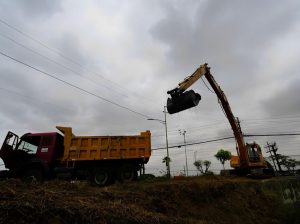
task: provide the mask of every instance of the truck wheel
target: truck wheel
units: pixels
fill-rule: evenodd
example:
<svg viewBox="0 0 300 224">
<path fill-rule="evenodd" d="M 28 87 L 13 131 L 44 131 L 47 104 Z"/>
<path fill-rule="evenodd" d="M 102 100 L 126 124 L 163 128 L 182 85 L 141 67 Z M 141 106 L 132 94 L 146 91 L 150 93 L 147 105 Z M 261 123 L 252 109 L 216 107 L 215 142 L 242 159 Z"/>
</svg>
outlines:
<svg viewBox="0 0 300 224">
<path fill-rule="evenodd" d="M 41 170 L 37 169 L 28 169 L 27 171 L 26 169 L 22 176 L 22 180 L 25 182 L 30 182 L 28 183 L 37 182 L 42 182 L 43 180 L 43 174 Z"/>
<path fill-rule="evenodd" d="M 106 186 L 110 184 L 112 179 L 112 175 L 110 170 L 107 168 L 103 167 L 101 168 L 95 168 L 92 173 L 91 177 L 91 181 L 97 185 L 100 186 Z"/>
<path fill-rule="evenodd" d="M 118 180 L 121 182 L 128 182 L 132 181 L 137 180 L 137 178 L 138 174 L 136 169 L 135 169 L 133 165 L 124 165 L 119 169 L 118 176 Z"/>
</svg>

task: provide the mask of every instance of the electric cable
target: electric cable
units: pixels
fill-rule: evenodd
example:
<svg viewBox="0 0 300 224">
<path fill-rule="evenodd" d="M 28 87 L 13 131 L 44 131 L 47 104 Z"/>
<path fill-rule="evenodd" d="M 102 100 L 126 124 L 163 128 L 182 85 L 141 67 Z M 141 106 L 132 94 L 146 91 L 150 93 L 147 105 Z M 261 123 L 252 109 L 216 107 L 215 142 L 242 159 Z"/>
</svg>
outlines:
<svg viewBox="0 0 300 224">
<path fill-rule="evenodd" d="M 198 142 L 183 144 L 181 144 L 173 146 L 169 146 L 168 148 L 179 148 L 183 146 L 197 145 L 202 144 L 213 142 L 221 141 L 229 139 L 232 139 L 236 137 L 232 136 L 231 137 L 227 137 L 215 139 Z M 300 136 L 300 133 L 278 133 L 276 134 L 247 134 L 243 135 L 245 138 L 250 137 L 260 137 L 277 136 Z M 160 147 L 156 148 L 151 150 L 157 150 L 166 149 L 166 147 Z"/>
<path fill-rule="evenodd" d="M 48 57 L 26 46 L 4 34 L 0 33 L 0 36 L 8 40 L 9 40 L 15 44 L 37 55 L 59 66 L 79 76 L 84 79 L 88 80 L 89 81 L 95 85 L 96 85 L 96 83 L 103 86 L 107 89 L 117 93 L 118 94 L 126 97 L 127 95 L 117 91 L 114 89 L 107 86 L 102 83 L 95 82 L 95 80 L 90 79 L 84 76 L 80 73 L 71 68 Z"/>
<path fill-rule="evenodd" d="M 29 35 L 17 28 L 11 25 L 5 21 L 1 19 L 0 18 L 0 22 L 10 28 L 21 34 L 26 37 L 37 43 L 46 48 L 52 52 L 59 55 L 60 56 L 65 59 L 70 61 L 75 64 L 81 67 L 82 65 L 74 60 L 70 58 L 65 56 L 59 51 L 48 46 L 41 41 L 35 38 L 30 35 Z"/>
<path fill-rule="evenodd" d="M 192 143 L 181 144 L 173 146 L 169 146 L 168 148 L 170 149 L 171 148 L 179 148 L 185 146 L 195 145 L 208 143 L 213 142 L 220 141 L 228 139 L 230 139 L 234 138 L 232 135 L 232 137 L 228 137 L 215 139 L 198 142 Z M 157 150 L 166 149 L 166 147 L 162 147 L 153 149 L 151 150 Z"/>
<path fill-rule="evenodd" d="M 126 91 L 127 92 L 132 92 L 119 84 L 97 73 L 85 68 L 82 64 L 69 57 L 65 56 L 62 52 L 54 48 L 50 47 L 41 41 L 26 33 L 12 25 L 2 19 L 0 19 L 0 23 L 4 24 L 6 26 L 22 35 L 31 40 L 35 42 L 44 47 L 53 53 L 54 53 L 71 62 L 84 69 L 92 72 L 99 77 L 103 78 L 102 79 L 112 83 L 113 84 Z"/>
<path fill-rule="evenodd" d="M 277 134 L 245 134 L 244 137 L 261 137 L 276 136 L 299 136 L 300 134 L 300 133 L 281 133 Z"/>
<path fill-rule="evenodd" d="M 0 50 L 0 54 L 14 61 L 32 69 L 41 73 L 56 80 L 65 84 L 81 91 L 85 93 L 93 96 L 97 98 L 107 102 L 116 106 L 124 109 L 143 117 L 148 119 L 150 117 L 142 113 L 136 111 L 125 106 L 119 104 L 103 97 L 91 92 L 80 87 L 70 83 L 51 74 L 41 70 L 35 67 L 17 59 L 4 53 L 1 51 Z"/>
</svg>

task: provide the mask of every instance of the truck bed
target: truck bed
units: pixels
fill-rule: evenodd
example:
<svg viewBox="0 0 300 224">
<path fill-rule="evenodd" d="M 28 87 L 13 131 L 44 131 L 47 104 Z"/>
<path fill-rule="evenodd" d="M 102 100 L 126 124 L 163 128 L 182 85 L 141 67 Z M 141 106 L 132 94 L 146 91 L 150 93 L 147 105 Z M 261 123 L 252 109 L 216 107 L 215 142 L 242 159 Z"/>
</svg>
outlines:
<svg viewBox="0 0 300 224">
<path fill-rule="evenodd" d="M 149 160 L 151 153 L 151 135 L 150 131 L 141 132 L 140 135 L 124 136 L 75 136 L 72 132 L 72 128 L 68 127 L 57 127 L 64 135 L 64 153 L 62 161 L 68 162 L 72 161 L 103 160 L 109 160 L 132 159 L 143 159 L 145 163 Z"/>
</svg>

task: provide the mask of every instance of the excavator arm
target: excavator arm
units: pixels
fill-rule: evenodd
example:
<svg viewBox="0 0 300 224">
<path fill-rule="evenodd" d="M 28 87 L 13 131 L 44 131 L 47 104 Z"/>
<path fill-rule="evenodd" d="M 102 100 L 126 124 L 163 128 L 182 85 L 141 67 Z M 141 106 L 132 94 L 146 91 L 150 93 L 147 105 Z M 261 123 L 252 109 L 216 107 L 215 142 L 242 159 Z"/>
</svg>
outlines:
<svg viewBox="0 0 300 224">
<path fill-rule="evenodd" d="M 169 94 L 173 97 L 174 95 L 182 93 L 185 91 L 199 79 L 207 72 L 207 64 L 203 65 L 201 65 L 193 74 L 187 77 L 181 82 L 177 85 L 179 86 L 167 92 Z"/>
<path fill-rule="evenodd" d="M 190 86 L 194 84 L 197 80 L 203 76 L 206 72 L 205 66 L 200 66 L 194 73 L 183 80 L 183 81 L 179 83 L 177 87 L 167 92 L 172 97 L 167 99 L 167 105 L 168 113 L 171 114 L 175 113 L 197 106 L 201 98 L 200 94 L 196 93 L 192 90 L 186 91 Z"/>
</svg>

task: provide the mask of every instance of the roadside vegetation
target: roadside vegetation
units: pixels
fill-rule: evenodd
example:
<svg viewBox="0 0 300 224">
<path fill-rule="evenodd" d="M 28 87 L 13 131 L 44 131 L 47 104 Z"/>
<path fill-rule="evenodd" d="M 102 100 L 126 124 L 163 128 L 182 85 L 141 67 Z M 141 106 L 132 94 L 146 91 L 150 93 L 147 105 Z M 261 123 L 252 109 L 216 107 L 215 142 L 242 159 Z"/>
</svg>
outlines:
<svg viewBox="0 0 300 224">
<path fill-rule="evenodd" d="M 184 223 L 225 224 L 240 223 L 242 219 L 245 224 L 257 223 L 262 224 L 297 223 L 297 218 L 291 209 L 284 210 L 281 193 L 281 179 L 272 179 L 265 181 L 236 177 L 224 177 L 216 175 L 212 176 L 189 177 L 180 180 L 172 179 L 162 179 L 152 178 L 132 183 L 118 184 L 107 187 L 95 187 L 84 181 L 51 181 L 40 184 L 34 182 L 30 183 L 24 183 L 15 179 L 0 181 L 0 223 L 47 223 L 51 224 L 78 223 L 149 223 Z M 271 187 L 266 187 L 268 182 Z"/>
</svg>

